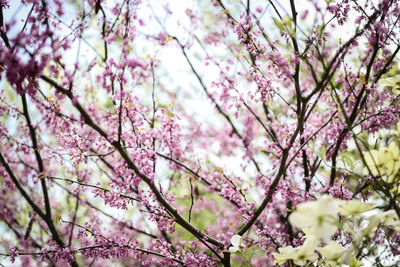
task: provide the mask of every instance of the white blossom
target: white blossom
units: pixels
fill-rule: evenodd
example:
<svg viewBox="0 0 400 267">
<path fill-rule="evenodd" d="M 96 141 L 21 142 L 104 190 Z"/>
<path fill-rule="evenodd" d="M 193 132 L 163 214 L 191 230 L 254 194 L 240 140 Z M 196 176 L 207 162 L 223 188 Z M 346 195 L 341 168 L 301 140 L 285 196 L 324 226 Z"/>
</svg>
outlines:
<svg viewBox="0 0 400 267">
<path fill-rule="evenodd" d="M 229 252 L 234 253 L 239 252 L 241 248 L 242 236 L 238 235 L 234 235 L 233 237 L 232 235 L 231 242 L 232 246 L 229 248 Z"/>
<path fill-rule="evenodd" d="M 290 215 L 289 220 L 291 224 L 303 230 L 307 228 L 312 228 L 314 235 L 317 240 L 321 240 L 327 242 L 331 239 L 331 237 L 338 229 L 338 214 L 340 201 L 333 198 L 333 197 L 327 195 L 323 195 L 320 199 L 313 201 L 302 203 L 297 206 L 295 211 Z"/>
</svg>

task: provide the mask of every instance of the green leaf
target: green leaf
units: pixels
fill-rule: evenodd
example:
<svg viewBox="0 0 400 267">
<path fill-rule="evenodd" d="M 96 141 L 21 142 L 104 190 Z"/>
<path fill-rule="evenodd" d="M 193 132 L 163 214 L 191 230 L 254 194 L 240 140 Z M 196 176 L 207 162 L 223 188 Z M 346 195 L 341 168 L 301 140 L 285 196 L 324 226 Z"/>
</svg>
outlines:
<svg viewBox="0 0 400 267">
<path fill-rule="evenodd" d="M 321 158 L 325 158 L 326 154 L 326 150 L 325 145 L 322 145 L 320 151 L 317 151 L 317 155 Z"/>
<path fill-rule="evenodd" d="M 352 267 L 359 267 L 363 265 L 362 262 L 358 261 L 354 256 L 353 254 L 350 260 L 349 266 Z"/>
<path fill-rule="evenodd" d="M 11 103 L 15 102 L 16 97 L 16 93 L 14 91 L 8 83 L 9 82 L 5 82 L 4 90 L 7 97 L 9 101 L 7 102 Z"/>
<path fill-rule="evenodd" d="M 355 165 L 354 164 L 353 160 L 349 154 L 349 153 L 346 152 L 342 154 L 342 157 L 346 164 L 347 163 L 349 165 L 351 170 L 354 170 Z"/>
<path fill-rule="evenodd" d="M 273 20 L 275 24 L 282 33 L 285 29 L 284 26 L 284 25 L 283 23 L 275 18 L 273 18 Z"/>
</svg>

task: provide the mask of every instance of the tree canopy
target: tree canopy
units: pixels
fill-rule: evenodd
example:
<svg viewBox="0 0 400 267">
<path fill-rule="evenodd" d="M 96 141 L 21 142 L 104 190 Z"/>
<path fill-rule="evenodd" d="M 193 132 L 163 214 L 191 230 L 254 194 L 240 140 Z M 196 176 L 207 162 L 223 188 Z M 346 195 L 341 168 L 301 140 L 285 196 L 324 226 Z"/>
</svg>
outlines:
<svg viewBox="0 0 400 267">
<path fill-rule="evenodd" d="M 186 1 L 106 0 L 0 0 L 0 264 L 28 266 L 350 266 L 397 266 L 400 262 L 400 101 L 399 96 L 400 0 L 306 0 L 229 1 L 225 0 Z"/>
</svg>

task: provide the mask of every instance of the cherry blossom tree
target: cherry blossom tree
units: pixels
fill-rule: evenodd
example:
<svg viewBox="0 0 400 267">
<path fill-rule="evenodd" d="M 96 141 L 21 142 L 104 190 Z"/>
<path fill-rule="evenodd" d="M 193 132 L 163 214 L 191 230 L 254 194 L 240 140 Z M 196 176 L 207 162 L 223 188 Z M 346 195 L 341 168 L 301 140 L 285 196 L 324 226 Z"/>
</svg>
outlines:
<svg viewBox="0 0 400 267">
<path fill-rule="evenodd" d="M 396 265 L 400 263 L 400 172 L 400 114 L 398 53 L 400 49 L 400 0 L 295 0 L 238 1 L 216 0 L 205 1 L 83 0 L 0 0 L 0 265 L 47 266 L 143 266 L 327 266 Z"/>
</svg>

